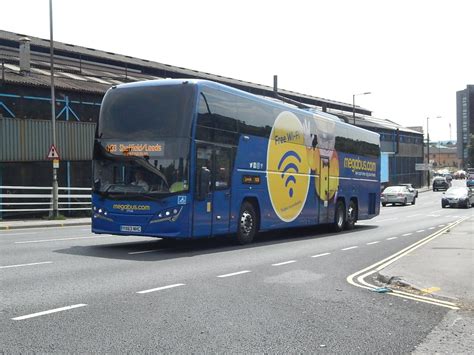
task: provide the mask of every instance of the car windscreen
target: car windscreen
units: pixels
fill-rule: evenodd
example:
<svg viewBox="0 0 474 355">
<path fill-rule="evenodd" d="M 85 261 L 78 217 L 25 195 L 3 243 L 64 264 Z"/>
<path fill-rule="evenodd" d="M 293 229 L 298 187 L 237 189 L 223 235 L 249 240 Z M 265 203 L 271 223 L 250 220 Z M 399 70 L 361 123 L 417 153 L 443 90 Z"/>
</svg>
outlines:
<svg viewBox="0 0 474 355">
<path fill-rule="evenodd" d="M 402 192 L 406 189 L 404 187 L 400 186 L 393 186 L 391 187 L 387 187 L 384 191 L 384 193 L 395 193 Z"/>
<path fill-rule="evenodd" d="M 467 196 L 468 192 L 467 188 L 461 187 L 452 187 L 446 191 L 446 195 L 448 196 L 459 197 Z"/>
</svg>

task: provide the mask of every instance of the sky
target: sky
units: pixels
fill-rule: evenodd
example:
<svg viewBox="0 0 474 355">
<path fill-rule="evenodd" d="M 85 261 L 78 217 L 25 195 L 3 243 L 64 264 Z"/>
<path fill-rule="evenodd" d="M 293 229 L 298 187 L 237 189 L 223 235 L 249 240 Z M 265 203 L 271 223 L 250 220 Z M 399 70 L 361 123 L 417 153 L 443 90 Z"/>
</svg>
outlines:
<svg viewBox="0 0 474 355">
<path fill-rule="evenodd" d="M 391 120 L 405 126 L 426 126 L 428 116 L 431 141 L 456 139 L 456 92 L 474 83 L 474 31 L 472 25 L 474 18 L 474 0 L 291 0 L 240 0 L 236 1 L 216 0 L 148 0 L 123 1 L 119 0 L 53 0 L 54 40 L 140 58 L 265 85 L 273 86 L 273 75 L 278 75 L 279 88 L 351 104 L 353 95 L 365 92 L 372 94 L 356 96 L 356 104 L 372 111 L 373 116 Z M 2 0 L 0 7 L 1 18 L 0 29 L 36 37 L 49 39 L 49 0 Z"/>
</svg>

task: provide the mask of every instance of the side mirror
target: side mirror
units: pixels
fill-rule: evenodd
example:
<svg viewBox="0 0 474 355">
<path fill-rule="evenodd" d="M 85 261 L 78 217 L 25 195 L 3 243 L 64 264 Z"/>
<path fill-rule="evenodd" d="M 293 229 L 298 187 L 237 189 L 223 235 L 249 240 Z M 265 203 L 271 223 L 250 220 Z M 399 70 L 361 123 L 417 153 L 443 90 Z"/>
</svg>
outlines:
<svg viewBox="0 0 474 355">
<path fill-rule="evenodd" d="M 96 191 L 100 190 L 100 188 L 101 184 L 100 179 L 96 179 L 94 182 L 93 187 L 94 191 Z"/>
<path fill-rule="evenodd" d="M 203 167 L 199 172 L 198 177 L 197 192 L 197 196 L 195 197 L 199 200 L 204 200 L 209 192 L 210 190 L 210 175 L 211 177 L 210 171 L 206 168 Z"/>
</svg>

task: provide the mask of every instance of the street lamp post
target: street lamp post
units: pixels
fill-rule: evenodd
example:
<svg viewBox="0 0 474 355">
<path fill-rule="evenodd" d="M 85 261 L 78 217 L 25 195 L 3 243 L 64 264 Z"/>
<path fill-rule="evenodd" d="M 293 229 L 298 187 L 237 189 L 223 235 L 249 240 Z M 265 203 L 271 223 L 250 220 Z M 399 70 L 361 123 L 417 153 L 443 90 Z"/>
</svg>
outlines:
<svg viewBox="0 0 474 355">
<path fill-rule="evenodd" d="M 429 188 L 431 180 L 430 175 L 430 153 L 430 147 L 429 128 L 429 121 L 430 117 L 427 117 L 427 139 L 427 162 L 428 166 L 427 175 L 427 185 Z M 441 116 L 437 116 L 436 118 L 441 118 Z"/>
<path fill-rule="evenodd" d="M 50 55 L 51 77 L 51 99 L 52 133 L 52 143 L 55 148 L 56 146 L 56 124 L 55 120 L 56 116 L 55 111 L 55 99 L 54 76 L 54 69 L 53 46 L 53 25 L 52 0 L 49 1 L 50 23 Z M 53 170 L 52 193 L 53 204 L 52 209 L 52 217 L 57 219 L 58 215 L 58 188 L 57 169 L 53 162 Z"/>
<path fill-rule="evenodd" d="M 355 94 L 351 95 L 353 96 L 353 125 L 356 125 L 355 118 L 355 96 L 358 96 L 371 94 L 371 92 L 365 92 L 363 93 Z"/>
</svg>

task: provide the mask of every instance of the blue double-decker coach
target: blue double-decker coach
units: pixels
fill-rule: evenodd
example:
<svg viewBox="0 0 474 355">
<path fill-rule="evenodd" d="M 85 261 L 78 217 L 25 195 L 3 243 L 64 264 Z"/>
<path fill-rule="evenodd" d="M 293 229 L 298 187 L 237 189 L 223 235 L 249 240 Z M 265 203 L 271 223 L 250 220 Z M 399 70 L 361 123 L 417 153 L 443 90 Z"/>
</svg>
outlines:
<svg viewBox="0 0 474 355">
<path fill-rule="evenodd" d="M 93 201 L 92 232 L 170 238 L 197 238 L 229 234 L 242 244 L 251 242 L 258 231 L 325 224 L 331 224 L 335 231 L 353 228 L 357 220 L 369 219 L 379 214 L 380 198 L 380 146 L 378 134 L 350 125 L 327 113 L 304 110 L 267 98 L 257 96 L 213 82 L 200 80 L 157 80 L 120 85 L 110 88 L 103 99 L 94 146 L 93 171 Z"/>
</svg>

